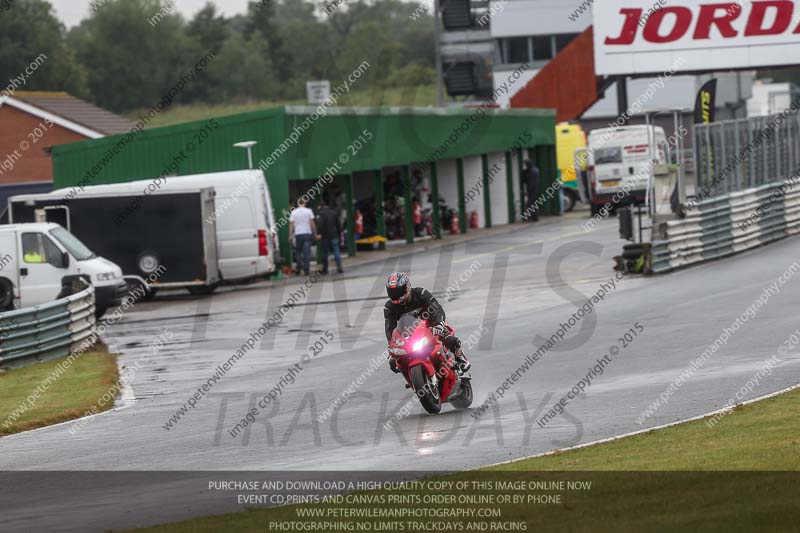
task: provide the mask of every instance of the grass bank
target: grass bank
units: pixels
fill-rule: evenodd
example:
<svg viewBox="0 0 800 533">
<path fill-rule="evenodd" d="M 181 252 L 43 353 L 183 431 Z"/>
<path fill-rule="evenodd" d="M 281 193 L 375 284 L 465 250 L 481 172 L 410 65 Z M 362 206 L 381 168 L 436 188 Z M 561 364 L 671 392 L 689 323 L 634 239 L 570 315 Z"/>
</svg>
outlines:
<svg viewBox="0 0 800 533">
<path fill-rule="evenodd" d="M 43 390 L 50 376 L 56 376 L 56 368 L 64 358 L 15 369 L 0 373 L 0 437 L 82 417 L 88 411 L 95 405 L 99 413 L 113 407 L 113 401 L 103 406 L 98 405 L 99 400 L 110 390 L 115 389 L 119 379 L 116 357 L 108 353 L 103 347 L 95 351 L 85 353 L 78 358 L 59 376 L 51 381 L 44 391 L 36 399 L 32 395 L 40 385 Z M 13 421 L 8 417 L 20 408 L 20 414 Z"/>
<path fill-rule="evenodd" d="M 305 100 L 272 101 L 215 104 L 198 104 L 176 105 L 161 113 L 148 123 L 148 128 L 152 128 L 254 111 L 282 106 L 299 105 L 306 105 Z M 341 97 L 337 102 L 337 106 L 405 106 L 424 107 L 437 105 L 436 85 L 424 85 L 416 87 L 377 88 L 366 91 L 354 91 Z M 137 110 L 126 115 L 132 120 L 137 120 L 143 110 Z"/>
<path fill-rule="evenodd" d="M 700 420 L 594 446 L 515 462 L 480 470 L 429 478 L 436 480 L 580 482 L 585 489 L 543 492 L 536 495 L 559 500 L 543 503 L 539 500 L 493 505 L 502 511 L 502 519 L 455 525 L 435 531 L 719 531 L 795 531 L 800 517 L 796 500 L 800 490 L 800 389 L 737 409 L 722 418 L 712 427 Z M 320 519 L 301 515 L 311 509 L 388 507 L 384 505 L 343 505 L 320 504 L 249 510 L 238 513 L 203 518 L 138 530 L 153 533 L 192 533 L 218 531 L 266 531 L 272 524 L 296 522 L 307 524 Z M 430 520 L 414 526 L 407 524 L 401 529 L 380 529 L 378 523 L 387 523 L 385 518 L 352 519 L 370 522 L 370 531 L 424 531 Z M 433 504 L 424 507 L 477 507 L 451 504 L 440 506 Z M 503 529 L 502 524 L 516 524 L 518 529 Z M 420 498 L 437 491 L 420 490 Z M 371 495 L 391 494 L 387 491 L 372 491 Z M 482 491 L 476 488 L 469 493 L 478 494 Z"/>
</svg>

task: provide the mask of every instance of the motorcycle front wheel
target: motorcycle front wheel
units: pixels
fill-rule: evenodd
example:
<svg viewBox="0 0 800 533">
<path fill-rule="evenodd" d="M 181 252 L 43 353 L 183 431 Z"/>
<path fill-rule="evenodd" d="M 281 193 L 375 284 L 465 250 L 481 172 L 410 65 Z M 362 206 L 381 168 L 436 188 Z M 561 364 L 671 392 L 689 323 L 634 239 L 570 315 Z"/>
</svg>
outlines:
<svg viewBox="0 0 800 533">
<path fill-rule="evenodd" d="M 438 388 L 433 383 L 429 375 L 424 370 L 423 365 L 418 365 L 411 368 L 411 378 L 413 389 L 424 409 L 430 414 L 438 414 L 441 409 L 441 401 Z"/>
</svg>

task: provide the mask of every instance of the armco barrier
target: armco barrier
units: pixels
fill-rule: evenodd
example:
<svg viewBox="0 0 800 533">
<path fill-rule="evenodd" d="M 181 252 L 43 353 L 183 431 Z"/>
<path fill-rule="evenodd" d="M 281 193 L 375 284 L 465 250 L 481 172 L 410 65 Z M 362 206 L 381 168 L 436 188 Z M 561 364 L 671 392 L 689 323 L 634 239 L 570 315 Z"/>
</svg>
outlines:
<svg viewBox="0 0 800 533">
<path fill-rule="evenodd" d="M 73 348 L 95 333 L 95 308 L 94 287 L 89 287 L 71 296 L 28 309 L 0 313 L 0 368 L 14 368 L 45 360 L 69 355 Z"/>
<path fill-rule="evenodd" d="M 662 240 L 653 240 L 651 252 L 651 272 L 656 273 L 667 272 L 679 267 L 723 257 L 756 247 L 800 232 L 800 185 L 796 174 L 792 179 L 745 190 L 714 198 L 701 202 L 683 219 L 665 222 L 661 233 L 666 237 Z"/>
</svg>

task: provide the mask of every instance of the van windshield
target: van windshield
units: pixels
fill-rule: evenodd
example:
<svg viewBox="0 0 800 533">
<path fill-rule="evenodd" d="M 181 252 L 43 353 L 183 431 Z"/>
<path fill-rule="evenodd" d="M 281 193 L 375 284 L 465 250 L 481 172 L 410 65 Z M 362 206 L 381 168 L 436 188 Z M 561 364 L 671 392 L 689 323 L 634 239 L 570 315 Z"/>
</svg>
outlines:
<svg viewBox="0 0 800 533">
<path fill-rule="evenodd" d="M 622 163 L 622 151 L 621 147 L 609 147 L 607 148 L 596 148 L 594 151 L 594 159 L 595 165 L 618 163 Z"/>
<path fill-rule="evenodd" d="M 79 239 L 63 228 L 59 227 L 51 230 L 50 234 L 70 253 L 72 257 L 78 261 L 88 260 L 96 257 L 94 253 L 79 240 Z"/>
</svg>

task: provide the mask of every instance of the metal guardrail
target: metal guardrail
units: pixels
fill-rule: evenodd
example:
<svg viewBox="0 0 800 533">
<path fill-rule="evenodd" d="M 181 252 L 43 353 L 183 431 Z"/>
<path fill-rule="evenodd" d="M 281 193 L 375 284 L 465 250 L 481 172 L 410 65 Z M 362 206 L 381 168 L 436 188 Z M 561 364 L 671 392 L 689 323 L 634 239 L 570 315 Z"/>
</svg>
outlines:
<svg viewBox="0 0 800 533">
<path fill-rule="evenodd" d="M 794 188 L 799 183 L 796 175 L 791 179 L 717 197 L 698 203 L 689 216 L 682 219 L 665 222 L 663 229 L 664 240 L 653 240 L 651 251 L 651 272 L 656 273 L 667 272 L 679 267 L 732 255 L 800 232 L 800 187 Z"/>
<path fill-rule="evenodd" d="M 95 333 L 95 303 L 94 288 L 91 286 L 73 295 L 31 308 L 0 313 L 0 368 L 14 368 L 54 358 L 66 356 L 83 341 Z"/>
</svg>

